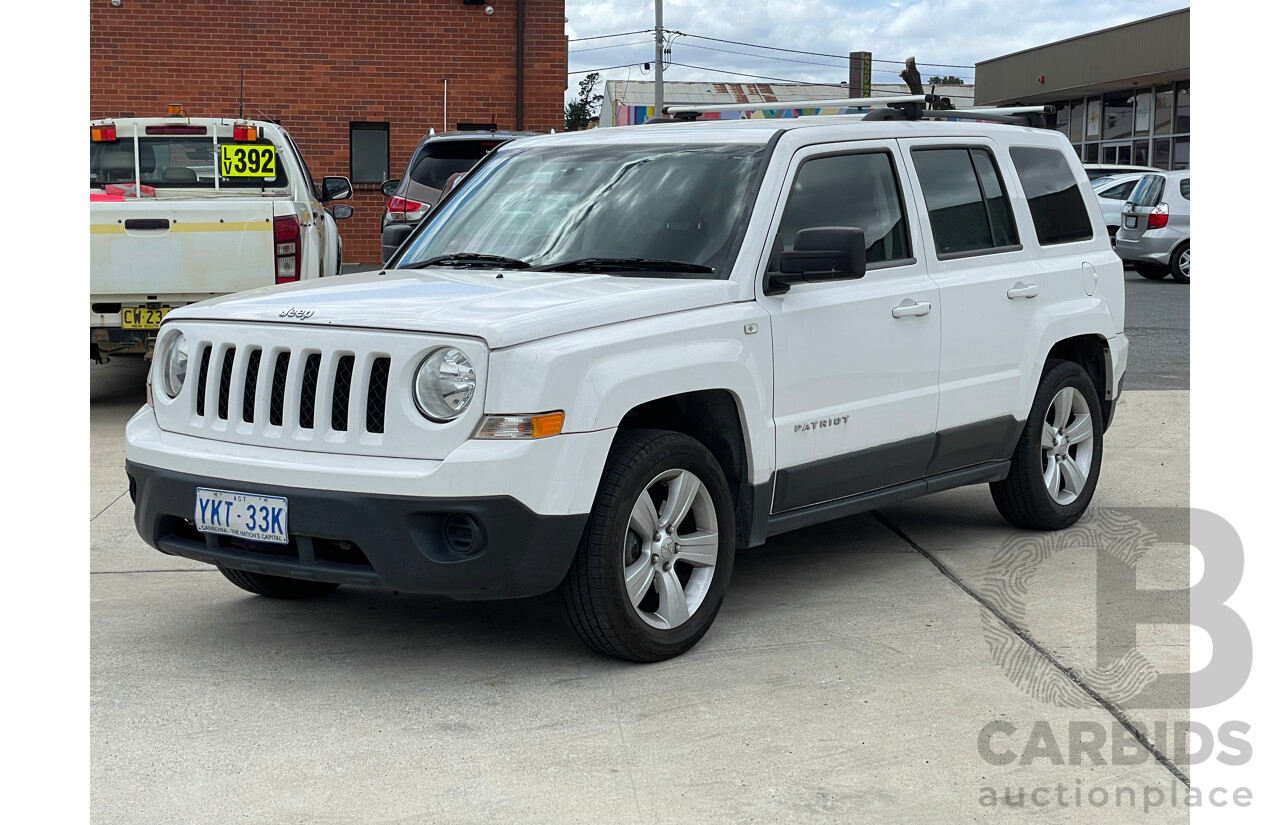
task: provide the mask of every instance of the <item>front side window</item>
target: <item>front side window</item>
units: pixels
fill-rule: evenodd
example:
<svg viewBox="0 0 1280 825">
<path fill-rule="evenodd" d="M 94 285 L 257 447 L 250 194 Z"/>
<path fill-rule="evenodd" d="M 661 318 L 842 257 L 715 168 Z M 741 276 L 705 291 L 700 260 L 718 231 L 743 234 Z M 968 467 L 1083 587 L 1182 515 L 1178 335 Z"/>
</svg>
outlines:
<svg viewBox="0 0 1280 825">
<path fill-rule="evenodd" d="M 958 147 L 935 149 L 915 149 L 913 159 L 924 194 L 938 257 L 979 252 L 999 251 L 1016 247 L 1018 240 L 1008 197 L 989 153 L 985 149 Z"/>
<path fill-rule="evenodd" d="M 792 251 L 797 233 L 803 229 L 832 226 L 858 228 L 864 232 L 868 265 L 911 259 L 906 222 L 892 156 L 885 151 L 814 158 L 805 161 L 798 171 L 787 202 L 773 251 L 773 261 L 781 252 Z M 776 264 L 771 262 L 770 269 L 776 271 Z"/>
<path fill-rule="evenodd" d="M 580 272 L 619 272 L 619 260 L 675 262 L 686 266 L 669 268 L 662 277 L 726 278 L 738 250 L 758 187 L 764 145 L 610 144 L 504 147 L 483 164 L 449 197 L 395 262 L 401 268 L 448 256 L 497 256 L 541 269 Z M 654 270 L 638 264 L 635 271 Z"/>
<path fill-rule="evenodd" d="M 1093 234 L 1092 224 L 1072 168 L 1063 154 L 1055 149 L 1036 147 L 1010 147 L 1010 154 L 1028 202 L 1039 243 L 1043 246 L 1091 239 Z"/>
</svg>

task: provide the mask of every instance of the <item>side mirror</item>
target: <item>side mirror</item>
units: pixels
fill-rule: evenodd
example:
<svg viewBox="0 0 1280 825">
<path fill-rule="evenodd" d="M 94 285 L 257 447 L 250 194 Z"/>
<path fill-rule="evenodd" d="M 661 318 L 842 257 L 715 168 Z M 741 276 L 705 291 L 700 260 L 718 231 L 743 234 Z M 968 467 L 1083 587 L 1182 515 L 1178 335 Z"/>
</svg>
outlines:
<svg viewBox="0 0 1280 825">
<path fill-rule="evenodd" d="M 393 196 L 395 192 L 398 188 L 400 183 L 400 179 L 393 179 L 382 182 L 381 186 L 381 192 L 384 196 L 389 197 Z"/>
<path fill-rule="evenodd" d="M 321 200 L 326 201 L 347 199 L 352 197 L 352 187 L 348 178 L 339 176 L 323 177 L 321 184 Z"/>
<path fill-rule="evenodd" d="M 405 224 L 393 224 L 385 229 L 383 235 L 383 248 L 395 247 L 398 250 L 403 244 L 405 240 L 413 231 L 416 226 Z M 383 260 L 384 265 L 391 258 L 389 257 Z"/>
<path fill-rule="evenodd" d="M 332 208 L 331 213 L 336 220 L 341 220 L 349 218 L 353 215 L 353 208 L 348 205 L 338 205 Z"/>
<path fill-rule="evenodd" d="M 866 272 L 866 254 L 865 237 L 862 229 L 854 227 L 814 227 L 797 232 L 793 250 L 779 255 L 779 272 L 766 276 L 765 295 L 781 294 L 789 291 L 791 285 L 799 283 L 815 283 L 862 278 Z"/>
</svg>

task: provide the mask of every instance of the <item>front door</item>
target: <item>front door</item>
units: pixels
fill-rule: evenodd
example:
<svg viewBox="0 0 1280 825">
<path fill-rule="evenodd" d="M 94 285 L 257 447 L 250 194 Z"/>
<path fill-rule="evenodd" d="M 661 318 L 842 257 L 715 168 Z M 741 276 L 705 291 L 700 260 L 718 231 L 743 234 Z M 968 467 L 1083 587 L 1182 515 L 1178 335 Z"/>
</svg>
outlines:
<svg viewBox="0 0 1280 825">
<path fill-rule="evenodd" d="M 902 160 L 895 141 L 863 141 L 809 147 L 797 153 L 789 167 L 786 202 L 771 228 L 772 251 L 762 269 L 776 272 L 779 253 L 791 250 L 798 230 L 828 225 L 862 228 L 867 244 L 868 272 L 861 279 L 795 285 L 785 294 L 769 296 L 759 292 L 758 301 L 771 313 L 775 371 L 774 409 L 777 471 L 772 511 L 776 514 L 922 478 L 932 452 L 938 405 L 938 372 L 941 323 L 937 289 L 924 266 L 919 229 L 904 209 Z"/>
</svg>

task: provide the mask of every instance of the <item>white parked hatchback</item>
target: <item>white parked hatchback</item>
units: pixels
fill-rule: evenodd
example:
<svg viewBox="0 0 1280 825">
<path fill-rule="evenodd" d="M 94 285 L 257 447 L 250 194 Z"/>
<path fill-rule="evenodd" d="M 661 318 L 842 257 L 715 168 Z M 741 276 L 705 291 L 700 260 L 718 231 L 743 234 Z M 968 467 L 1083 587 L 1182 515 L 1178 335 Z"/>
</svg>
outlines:
<svg viewBox="0 0 1280 825">
<path fill-rule="evenodd" d="M 864 115 L 657 124 L 532 137 L 497 147 L 417 228 L 384 270 L 243 294 L 175 310 L 164 320 L 147 404 L 128 424 L 127 464 L 139 533 L 159 551 L 213 564 L 245 591 L 278 598 L 315 596 L 347 583 L 475 600 L 558 592 L 569 624 L 596 652 L 637 661 L 663 660 L 688 650 L 709 630 L 729 586 L 735 552 L 781 533 L 960 485 L 989 484 L 998 512 L 1021 529 L 1059 529 L 1074 523 L 1089 505 L 1102 470 L 1104 433 L 1114 414 L 1127 363 L 1123 274 L 1083 169 L 1064 135 L 984 113 L 922 111 L 923 97 L 848 103 L 875 107 Z"/>
</svg>

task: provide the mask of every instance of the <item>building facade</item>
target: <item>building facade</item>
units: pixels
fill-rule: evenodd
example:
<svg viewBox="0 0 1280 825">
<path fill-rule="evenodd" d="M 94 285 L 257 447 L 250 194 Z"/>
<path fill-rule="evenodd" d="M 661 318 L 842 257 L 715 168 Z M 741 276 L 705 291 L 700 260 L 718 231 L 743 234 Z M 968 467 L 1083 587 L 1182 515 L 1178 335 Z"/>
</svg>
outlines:
<svg viewBox="0 0 1280 825">
<path fill-rule="evenodd" d="M 1054 104 L 1058 109 L 1055 126 L 1071 140 L 1084 162 L 1146 165 L 1164 169 L 1187 169 L 1190 163 L 1190 9 L 1184 9 L 977 63 L 975 79 L 977 106 Z"/>
<path fill-rule="evenodd" d="M 387 0 L 301 5 L 280 0 L 118 0 L 94 0 L 90 9 L 90 118 L 163 115 L 169 103 L 182 103 L 189 115 L 235 117 L 240 111 L 243 69 L 243 111 L 246 118 L 276 120 L 290 132 L 315 176 L 344 175 L 353 179 L 355 216 L 341 224 L 345 262 L 376 264 L 380 259 L 380 222 L 386 204 L 379 187 L 383 179 L 400 176 L 419 139 L 431 128 L 442 131 L 463 122 L 495 123 L 498 129 L 561 130 L 567 67 L 564 0 L 490 0 L 488 7 L 458 0 Z"/>
</svg>

